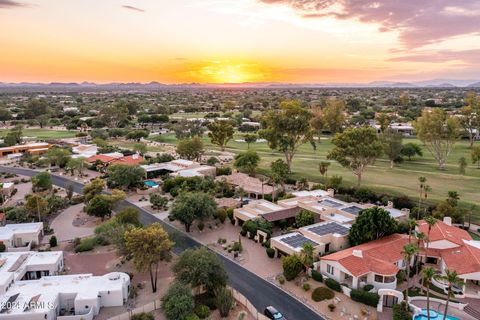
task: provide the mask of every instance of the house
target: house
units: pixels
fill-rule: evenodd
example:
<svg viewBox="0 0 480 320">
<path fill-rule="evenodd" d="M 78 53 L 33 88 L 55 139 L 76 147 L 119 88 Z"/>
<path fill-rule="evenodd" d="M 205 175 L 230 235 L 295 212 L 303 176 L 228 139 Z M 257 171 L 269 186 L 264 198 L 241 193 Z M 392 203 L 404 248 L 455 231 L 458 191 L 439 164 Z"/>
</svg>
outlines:
<svg viewBox="0 0 480 320">
<path fill-rule="evenodd" d="M 109 165 L 121 164 L 131 166 L 136 166 L 141 164 L 144 160 L 144 159 L 141 155 L 137 154 L 132 154 L 134 155 L 124 156 L 120 158 L 117 158 L 109 162 L 111 164 Z"/>
<path fill-rule="evenodd" d="M 447 270 L 456 271 L 458 275 L 465 283 L 462 289 L 463 296 L 480 299 L 480 241 L 473 240 L 468 232 L 460 228 L 453 226 L 449 217 L 445 217 L 443 221 L 438 220 L 431 228 L 429 236 L 429 247 L 427 252 L 425 245 L 421 253 L 423 262 L 437 269 L 440 273 L 445 274 Z M 419 220 L 416 229 L 417 232 L 422 232 L 427 236 L 429 227 L 425 221 Z"/>
<path fill-rule="evenodd" d="M 351 288 L 357 289 L 362 287 L 367 284 L 371 284 L 377 289 L 395 289 L 397 285 L 396 273 L 400 270 L 405 269 L 404 259 L 402 253 L 404 245 L 408 243 L 408 235 L 398 234 L 394 234 L 383 238 L 356 246 L 331 254 L 322 257 L 320 261 L 316 264 L 315 268 L 325 276 L 333 279 L 341 283 L 345 283 Z"/>
<path fill-rule="evenodd" d="M 12 154 L 22 154 L 29 153 L 27 154 L 37 155 L 42 154 L 48 151 L 48 150 L 51 146 L 53 146 L 48 143 L 43 142 L 40 142 L 36 143 L 31 143 L 22 145 L 18 145 L 7 147 L 1 147 L 0 150 L 0 157 L 5 157 Z"/>
<path fill-rule="evenodd" d="M 7 251 L 29 251 L 33 245 L 40 244 L 40 240 L 43 235 L 43 225 L 42 221 L 37 223 L 28 223 L 12 224 L 8 224 L 0 228 L 0 242 L 5 245 Z"/>
<path fill-rule="evenodd" d="M 27 252 L 6 252 L 0 253 L 0 295 L 5 294 L 14 282 L 28 280 L 40 279 L 40 277 L 58 275 L 64 268 L 63 251 L 37 252 L 29 251 Z"/>
<path fill-rule="evenodd" d="M 263 182 L 259 179 L 248 175 L 244 173 L 234 172 L 230 175 L 216 177 L 217 180 L 224 180 L 230 185 L 237 189 L 243 189 L 247 196 L 251 198 L 257 199 L 264 198 L 265 195 L 276 195 L 277 192 L 275 188 Z"/>
<path fill-rule="evenodd" d="M 73 153 L 72 158 L 78 158 L 80 157 L 89 158 L 96 155 L 98 151 L 98 147 L 96 145 L 92 144 L 80 144 L 72 147 L 72 151 Z"/>
<path fill-rule="evenodd" d="M 148 178 L 153 178 L 157 177 L 161 175 L 170 174 L 171 176 L 192 177 L 196 176 L 205 177 L 215 177 L 216 173 L 216 168 L 212 166 L 202 165 L 200 163 L 188 160 L 181 159 L 177 159 L 169 162 L 161 163 L 157 163 L 146 165 L 141 166 L 145 171 Z"/>
<path fill-rule="evenodd" d="M 268 221 L 273 222 L 295 218 L 295 216 L 299 213 L 300 209 L 299 207 L 287 207 L 280 205 L 275 204 L 266 200 L 262 199 L 260 200 L 256 200 L 250 201 L 247 205 L 240 208 L 234 209 L 234 217 L 236 225 L 242 225 L 245 221 L 257 218 L 262 218 Z"/>
<path fill-rule="evenodd" d="M 127 301 L 130 285 L 130 278 L 126 273 L 114 272 L 101 276 L 95 276 L 88 274 L 53 276 L 45 276 L 40 279 L 14 282 L 0 298 L 0 304 L 2 308 L 0 312 L 0 320 L 13 320 L 22 319 L 29 320 L 53 320 L 57 319 L 80 320 L 92 320 L 99 312 L 101 307 L 120 307 Z"/>
<path fill-rule="evenodd" d="M 277 255 L 286 255 L 299 254 L 301 251 L 304 244 L 309 243 L 313 245 L 315 254 L 320 256 L 331 251 L 336 251 L 348 247 L 348 242 L 347 238 L 350 226 L 348 225 L 342 225 L 335 222 L 321 222 L 313 225 L 300 228 L 298 231 L 271 238 L 270 241 L 271 248 L 275 250 Z"/>
</svg>

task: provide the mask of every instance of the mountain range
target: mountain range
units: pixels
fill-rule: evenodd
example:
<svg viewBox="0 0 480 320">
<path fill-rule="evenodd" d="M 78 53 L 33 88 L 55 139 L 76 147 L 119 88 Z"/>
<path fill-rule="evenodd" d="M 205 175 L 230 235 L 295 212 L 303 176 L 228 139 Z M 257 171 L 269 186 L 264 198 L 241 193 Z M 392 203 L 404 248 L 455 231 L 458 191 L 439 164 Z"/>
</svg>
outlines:
<svg viewBox="0 0 480 320">
<path fill-rule="evenodd" d="M 268 82 L 230 83 L 207 83 L 203 84 L 197 83 L 165 84 L 154 81 L 147 83 L 139 83 L 135 82 L 125 83 L 107 83 L 99 84 L 91 82 L 84 82 L 78 83 L 74 82 L 64 83 L 60 82 L 42 83 L 31 83 L 27 82 L 13 83 L 0 82 L 0 90 L 29 91 L 126 91 L 143 90 L 147 91 L 151 90 L 170 89 L 207 88 L 377 88 L 471 88 L 480 88 L 480 80 L 450 79 L 431 79 L 433 80 L 411 82 L 377 81 L 366 83 L 335 83 L 331 82 L 321 83 L 290 83 Z"/>
</svg>

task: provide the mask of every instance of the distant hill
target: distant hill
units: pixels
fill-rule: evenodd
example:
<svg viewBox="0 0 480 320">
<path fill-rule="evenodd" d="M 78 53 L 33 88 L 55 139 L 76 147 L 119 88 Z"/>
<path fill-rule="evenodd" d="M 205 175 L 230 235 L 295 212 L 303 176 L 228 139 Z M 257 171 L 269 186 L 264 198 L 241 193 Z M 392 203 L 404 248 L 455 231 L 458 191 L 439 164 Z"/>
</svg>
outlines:
<svg viewBox="0 0 480 320">
<path fill-rule="evenodd" d="M 469 85 L 467 86 L 469 87 L 480 88 L 480 81 L 478 82 L 473 83 Z"/>
</svg>

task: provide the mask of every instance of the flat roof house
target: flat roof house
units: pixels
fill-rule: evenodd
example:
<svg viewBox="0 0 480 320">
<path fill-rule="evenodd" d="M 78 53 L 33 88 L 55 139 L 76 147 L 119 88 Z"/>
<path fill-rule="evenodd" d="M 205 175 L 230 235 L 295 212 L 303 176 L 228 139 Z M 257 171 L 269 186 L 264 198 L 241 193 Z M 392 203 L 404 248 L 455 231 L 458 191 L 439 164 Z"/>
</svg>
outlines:
<svg viewBox="0 0 480 320">
<path fill-rule="evenodd" d="M 127 274 L 119 272 L 115 272 L 100 276 L 95 276 L 88 274 L 53 276 L 47 276 L 40 279 L 16 282 L 0 298 L 0 303 L 3 307 L 0 311 L 0 319 L 11 320 L 53 320 L 57 319 L 80 320 L 92 320 L 99 312 L 101 307 L 109 307 L 122 306 L 127 301 L 130 284 L 130 280 Z"/>
<path fill-rule="evenodd" d="M 30 252 L 6 252 L 0 253 L 0 296 L 7 292 L 14 282 L 18 281 L 39 279 L 42 277 L 56 275 L 64 269 L 63 251 L 39 252 L 28 251 Z"/>
<path fill-rule="evenodd" d="M 30 223 L 10 224 L 0 227 L 0 240 L 6 247 L 6 251 L 29 251 L 32 245 L 39 244 L 40 240 L 43 235 L 43 222 L 38 222 L 36 223 Z"/>
<path fill-rule="evenodd" d="M 156 177 L 160 175 L 169 174 L 173 176 L 191 177 L 198 176 L 203 177 L 207 176 L 211 177 L 215 177 L 216 173 L 216 168 L 212 166 L 202 165 L 199 163 L 193 161 L 181 159 L 177 159 L 169 162 L 161 163 L 157 163 L 146 165 L 141 166 L 145 171 L 148 178 L 152 178 Z"/>
<path fill-rule="evenodd" d="M 39 154 L 45 153 L 52 146 L 48 143 L 43 142 L 39 142 L 37 143 L 31 143 L 22 145 L 18 145 L 7 147 L 1 147 L 0 150 L 0 157 L 4 157 L 9 155 L 12 154 L 22 154 L 26 153 L 38 155 Z"/>
<path fill-rule="evenodd" d="M 254 200 L 244 206 L 240 208 L 234 209 L 234 217 L 236 225 L 242 225 L 245 221 L 257 218 L 262 218 L 268 221 L 273 222 L 280 221 L 280 220 L 293 218 L 297 215 L 300 210 L 300 207 L 287 207 L 273 203 L 266 200 L 263 199 L 259 200 Z"/>
<path fill-rule="evenodd" d="M 247 193 L 249 197 L 257 199 L 264 198 L 265 195 L 271 195 L 276 194 L 275 188 L 263 182 L 259 179 L 248 175 L 243 173 L 238 172 L 234 172 L 230 175 L 220 176 L 215 179 L 220 180 L 225 179 L 226 182 L 236 188 L 241 188 Z"/>
</svg>

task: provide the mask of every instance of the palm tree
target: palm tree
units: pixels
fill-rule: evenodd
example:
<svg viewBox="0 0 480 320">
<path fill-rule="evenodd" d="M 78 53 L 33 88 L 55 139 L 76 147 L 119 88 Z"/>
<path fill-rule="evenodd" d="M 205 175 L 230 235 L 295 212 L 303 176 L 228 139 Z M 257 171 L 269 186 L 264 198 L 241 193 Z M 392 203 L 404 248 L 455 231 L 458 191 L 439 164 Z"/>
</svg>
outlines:
<svg viewBox="0 0 480 320">
<path fill-rule="evenodd" d="M 406 264 L 406 271 L 407 269 L 406 276 L 407 281 L 406 292 L 406 296 L 405 301 L 408 301 L 408 295 L 409 287 L 411 258 L 414 255 L 418 252 L 418 248 L 415 244 L 409 243 L 403 247 L 402 255 L 404 256 L 404 260 Z M 408 309 L 408 302 L 405 307 L 407 311 Z"/>
<path fill-rule="evenodd" d="M 453 285 L 463 285 L 464 283 L 462 279 L 458 277 L 458 275 L 455 271 L 451 271 L 447 269 L 446 271 L 445 269 L 445 275 L 439 276 L 438 278 L 442 279 L 448 283 L 448 292 L 447 301 L 445 307 L 443 320 L 446 320 L 448 307 L 450 299 L 453 295 L 452 290 Z"/>
<path fill-rule="evenodd" d="M 417 225 L 418 227 L 417 221 L 414 219 L 408 219 L 407 222 L 408 227 L 409 231 L 408 232 L 408 237 L 409 235 L 408 241 L 411 242 L 411 238 L 412 232 L 415 228 Z"/>
<path fill-rule="evenodd" d="M 425 261 L 426 263 L 428 252 L 430 239 L 430 235 L 432 227 L 436 224 L 437 220 L 434 217 L 430 216 L 426 216 L 424 220 L 428 225 L 428 229 L 426 241 L 425 256 Z"/>
<path fill-rule="evenodd" d="M 422 277 L 424 285 L 426 285 L 427 291 L 427 316 L 428 320 L 430 320 L 430 311 L 429 313 L 430 307 L 430 285 L 432 280 L 435 275 L 435 271 L 434 269 L 430 267 L 427 267 L 422 270 Z"/>
<path fill-rule="evenodd" d="M 428 197 L 428 193 L 433 189 L 428 185 L 425 185 L 424 188 L 424 195 L 425 201 Z M 424 216 L 426 213 L 427 207 L 425 205 L 424 210 Z"/>
<path fill-rule="evenodd" d="M 301 252 L 300 253 L 300 259 L 305 268 L 308 276 L 308 269 L 313 266 L 314 254 L 314 248 L 312 244 L 310 243 L 305 243 L 302 248 Z"/>
<path fill-rule="evenodd" d="M 419 233 L 416 233 L 417 244 L 416 244 L 419 249 L 421 248 L 423 243 L 426 239 L 426 237 L 425 233 L 421 232 L 417 232 Z M 419 267 L 420 263 L 419 260 L 419 252 L 417 252 L 417 253 L 414 260 L 416 268 L 416 271 L 419 271 L 420 268 Z"/>
<path fill-rule="evenodd" d="M 327 176 L 328 168 L 330 164 L 330 162 L 326 161 L 321 161 L 319 165 L 319 172 L 321 173 L 323 182 L 325 185 L 327 181 Z"/>
<path fill-rule="evenodd" d="M 427 180 L 426 177 L 420 176 L 418 179 L 420 183 L 419 194 L 419 198 L 417 214 L 417 219 L 419 219 L 419 213 L 421 208 L 422 200 L 425 184 Z"/>
</svg>

